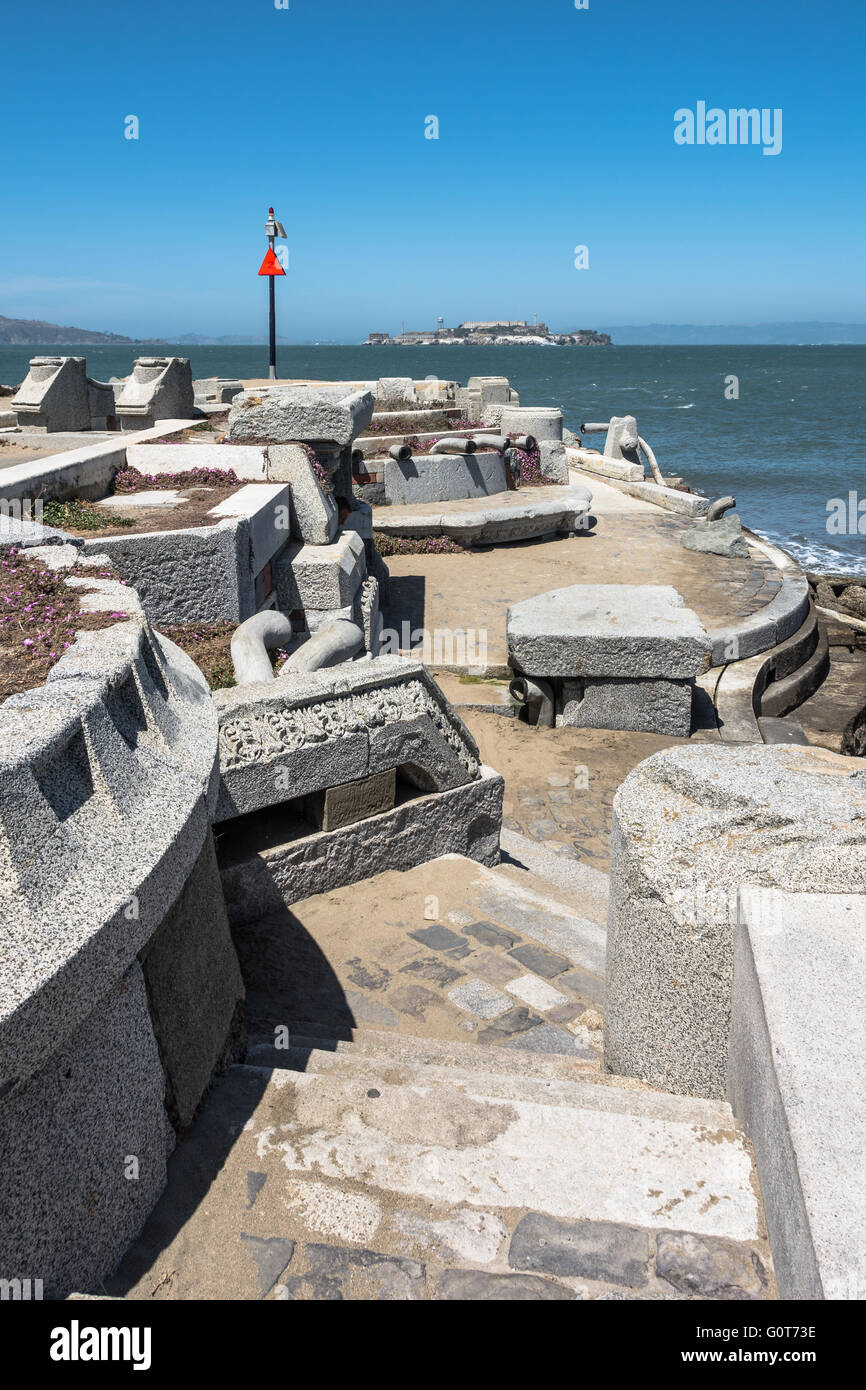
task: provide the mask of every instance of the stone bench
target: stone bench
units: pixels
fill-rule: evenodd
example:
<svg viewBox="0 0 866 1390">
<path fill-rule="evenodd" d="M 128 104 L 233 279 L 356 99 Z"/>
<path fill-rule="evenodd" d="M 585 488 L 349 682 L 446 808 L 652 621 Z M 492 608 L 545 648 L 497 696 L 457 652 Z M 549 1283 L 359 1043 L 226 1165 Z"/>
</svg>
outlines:
<svg viewBox="0 0 866 1390">
<path fill-rule="evenodd" d="M 695 679 L 708 665 L 711 645 L 697 615 L 685 607 L 681 596 L 670 586 L 576 585 L 542 594 L 509 607 L 507 619 L 508 662 L 517 673 L 555 683 L 557 725 L 643 731 L 685 736 L 690 733 L 692 695 Z"/>
</svg>

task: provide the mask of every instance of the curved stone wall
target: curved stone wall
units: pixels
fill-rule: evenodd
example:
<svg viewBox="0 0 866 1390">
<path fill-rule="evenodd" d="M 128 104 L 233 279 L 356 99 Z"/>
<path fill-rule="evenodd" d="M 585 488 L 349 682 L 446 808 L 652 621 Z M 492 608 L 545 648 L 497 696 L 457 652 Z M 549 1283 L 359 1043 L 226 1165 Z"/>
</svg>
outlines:
<svg viewBox="0 0 866 1390">
<path fill-rule="evenodd" d="M 206 682 L 191 660 L 147 624 L 133 590 L 123 587 L 124 609 L 133 615 L 109 628 L 81 632 L 40 688 L 10 697 L 0 708 L 0 1147 L 0 1277 L 41 1279 L 48 1295 L 90 1286 L 112 1270 L 165 1186 L 165 1162 L 177 1128 L 188 1123 L 234 1029 L 243 992 L 217 873 L 209 822 L 218 792 L 217 719 Z M 87 578 L 82 607 L 120 606 L 115 582 Z M 70 546 L 38 552 L 43 560 L 60 569 L 79 558 Z"/>
</svg>

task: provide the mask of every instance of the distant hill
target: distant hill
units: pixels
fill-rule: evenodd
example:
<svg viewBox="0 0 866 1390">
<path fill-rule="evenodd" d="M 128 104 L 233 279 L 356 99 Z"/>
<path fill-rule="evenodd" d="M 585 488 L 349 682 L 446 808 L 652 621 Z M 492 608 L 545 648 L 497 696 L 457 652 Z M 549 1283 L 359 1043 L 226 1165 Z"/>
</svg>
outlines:
<svg viewBox="0 0 866 1390">
<path fill-rule="evenodd" d="M 65 327 L 43 321 L 12 319 L 0 315 L 0 344 L 59 345 L 130 343 L 131 339 L 115 334 L 82 329 L 75 327 Z"/>
<path fill-rule="evenodd" d="M 866 344 L 866 324 L 858 324 L 812 321 L 796 323 L 781 322 L 723 325 L 661 324 L 611 326 L 607 330 L 618 345 L 763 345 Z"/>
</svg>

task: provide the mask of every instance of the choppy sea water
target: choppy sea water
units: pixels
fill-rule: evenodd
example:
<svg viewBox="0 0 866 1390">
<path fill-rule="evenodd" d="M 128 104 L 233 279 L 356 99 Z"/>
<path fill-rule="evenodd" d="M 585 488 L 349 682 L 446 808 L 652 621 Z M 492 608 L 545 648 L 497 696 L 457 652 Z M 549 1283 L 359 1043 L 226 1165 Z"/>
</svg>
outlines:
<svg viewBox="0 0 866 1390">
<path fill-rule="evenodd" d="M 506 374 L 525 404 L 557 404 L 563 408 L 567 425 L 577 432 L 584 421 L 629 413 L 636 415 L 640 432 L 653 448 L 664 473 L 677 474 L 710 497 L 734 493 L 743 523 L 785 549 L 807 568 L 866 573 L 866 346 L 807 346 L 558 348 L 552 347 L 279 347 L 279 376 L 324 379 L 367 379 L 385 375 L 423 377 L 432 375 L 464 382 L 473 374 Z M 90 376 L 127 375 L 136 354 L 172 352 L 191 358 L 194 376 L 266 377 L 267 348 L 161 345 L 66 348 L 86 356 Z M 15 384 L 24 377 L 30 356 L 61 349 L 0 346 L 0 381 Z M 587 440 L 601 447 L 602 435 Z"/>
</svg>

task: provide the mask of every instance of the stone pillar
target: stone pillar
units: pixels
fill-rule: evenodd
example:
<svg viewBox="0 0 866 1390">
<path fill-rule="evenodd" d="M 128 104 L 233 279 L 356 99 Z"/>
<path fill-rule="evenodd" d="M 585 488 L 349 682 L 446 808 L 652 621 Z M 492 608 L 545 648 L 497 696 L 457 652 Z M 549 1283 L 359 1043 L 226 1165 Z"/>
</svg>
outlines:
<svg viewBox="0 0 866 1390">
<path fill-rule="evenodd" d="M 526 407 L 507 405 L 502 408 L 499 424 L 500 431 L 504 434 L 532 435 L 540 442 L 546 440 L 556 440 L 561 442 L 563 437 L 563 417 L 561 409 L 554 407 Z"/>
<path fill-rule="evenodd" d="M 607 1007 L 605 1025 L 605 1065 L 609 1072 L 633 1076 L 667 1091 L 721 1098 L 726 1097 L 734 940 L 739 886 L 749 884 L 793 891 L 866 892 L 866 769 L 861 760 L 794 745 L 724 747 L 693 745 L 668 749 L 641 763 L 625 780 L 615 796 L 611 849 L 611 890 L 607 953 Z"/>
</svg>

